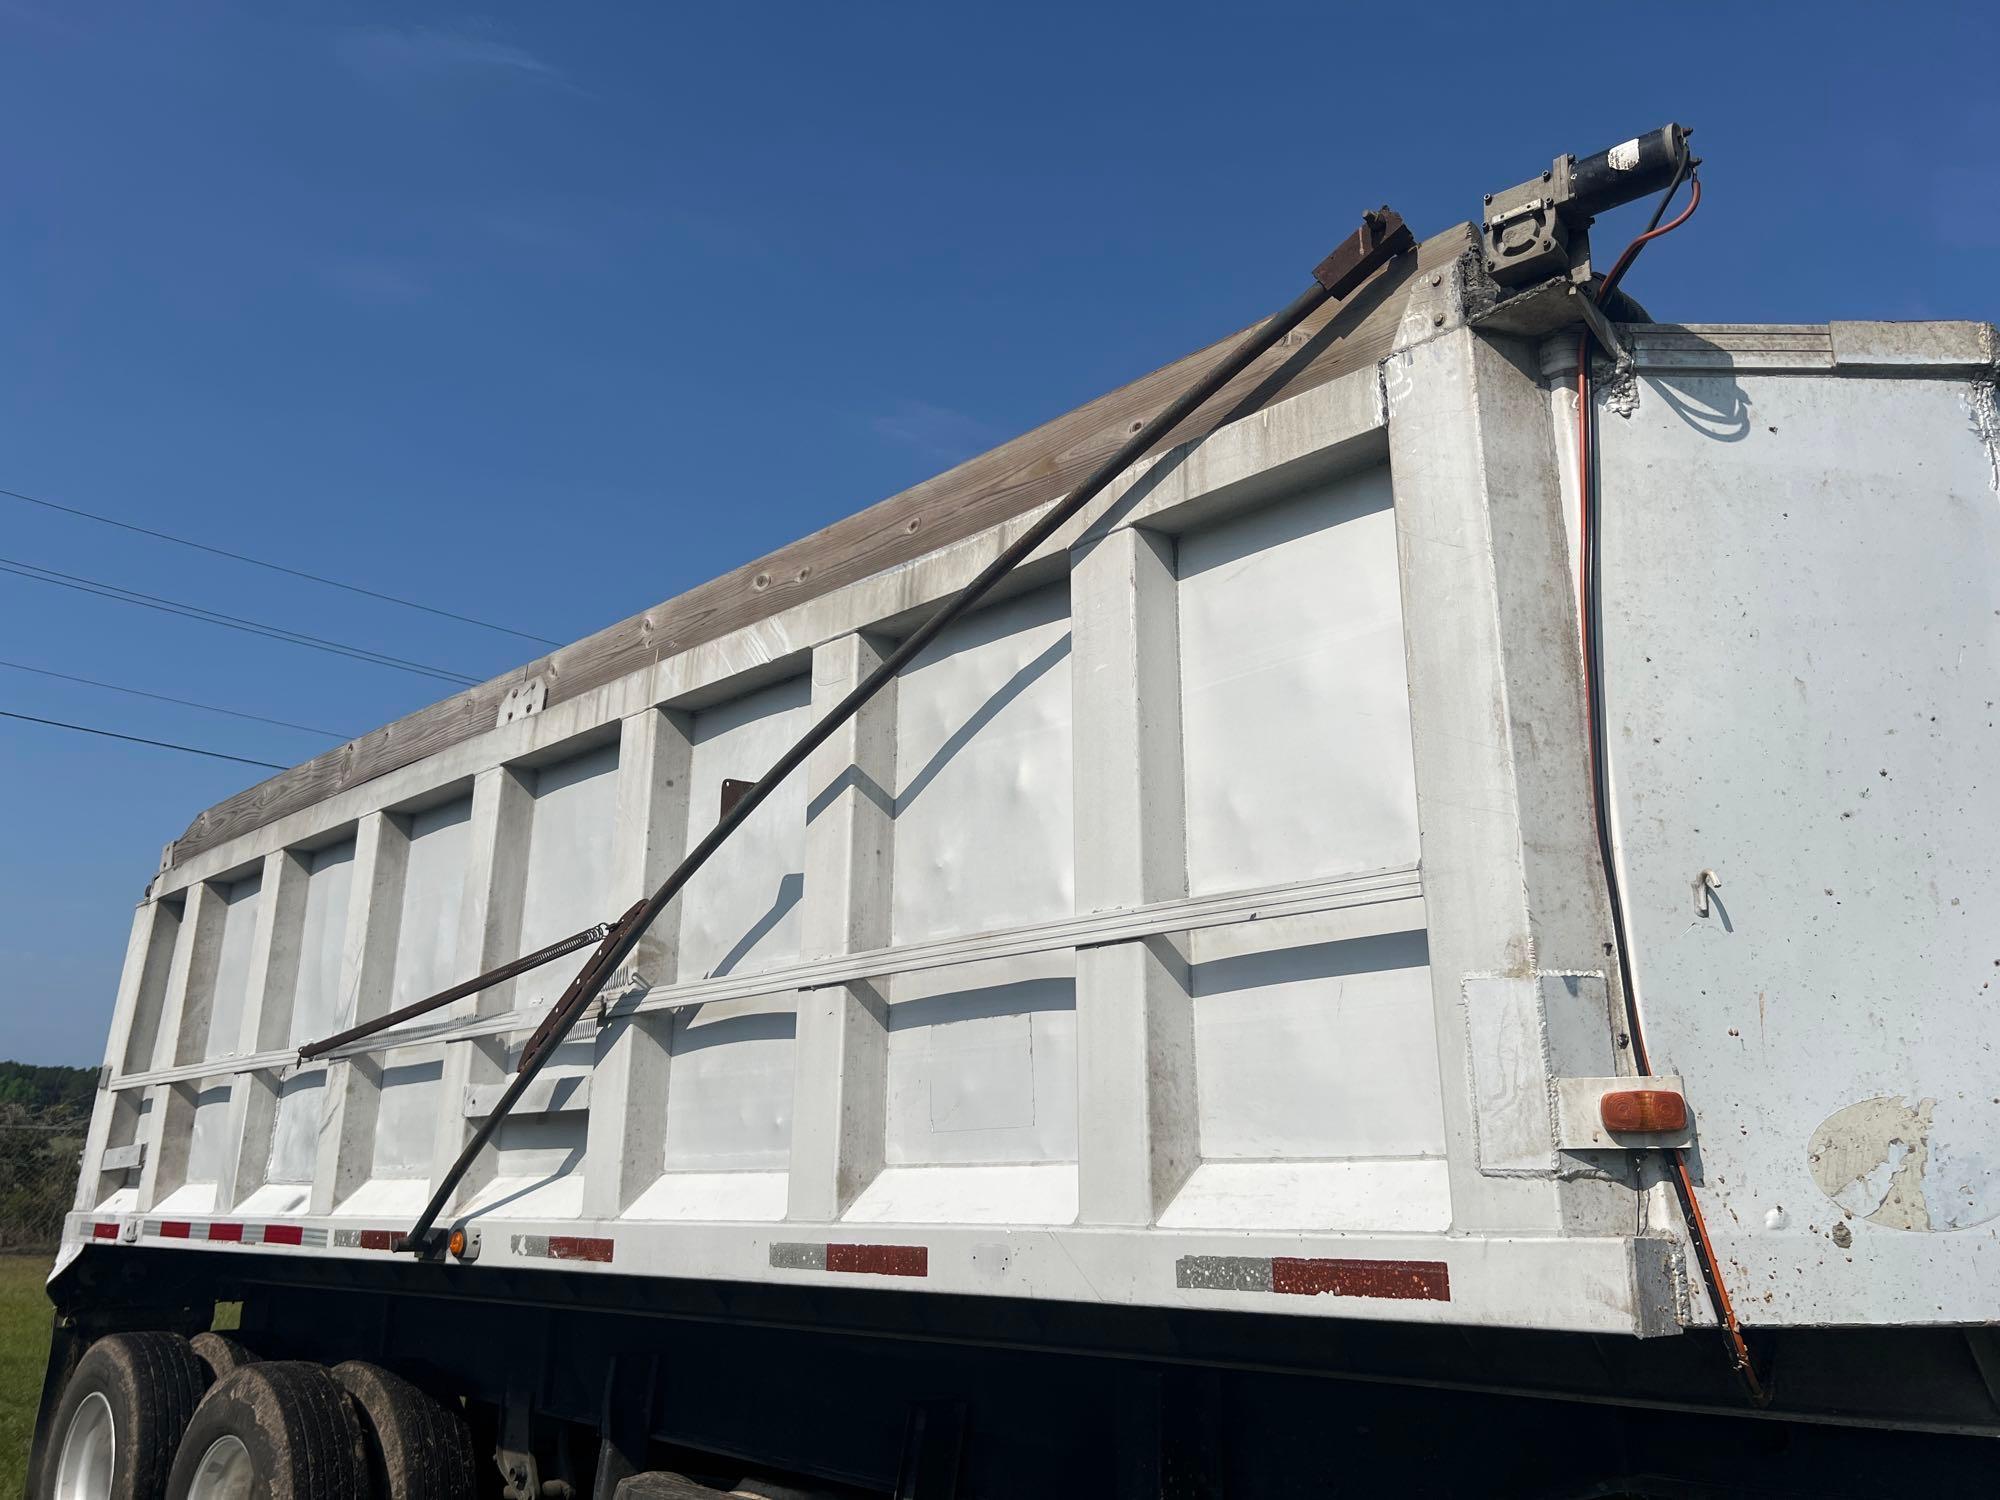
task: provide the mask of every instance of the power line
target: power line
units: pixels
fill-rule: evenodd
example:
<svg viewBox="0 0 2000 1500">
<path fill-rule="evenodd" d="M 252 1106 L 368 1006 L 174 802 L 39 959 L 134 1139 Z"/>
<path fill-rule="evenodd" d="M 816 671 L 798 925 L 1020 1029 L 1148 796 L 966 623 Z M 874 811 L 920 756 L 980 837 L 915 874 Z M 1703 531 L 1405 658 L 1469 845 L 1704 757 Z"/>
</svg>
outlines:
<svg viewBox="0 0 2000 1500">
<path fill-rule="evenodd" d="M 48 583 L 290 643 L 467 686 L 477 686 L 479 679 L 382 653 L 180 602 L 7 558 L 0 558 L 0 570 Z"/>
<path fill-rule="evenodd" d="M 0 570 L 40 581 L 298 645 L 466 686 L 478 686 L 479 679 L 361 648 L 211 610 L 1 557 Z"/>
<path fill-rule="evenodd" d="M 171 742 L 160 741 L 93 727 L 27 715 L 0 709 L 0 717 L 18 720 L 62 729 L 212 758 L 282 771 L 289 768 L 282 765 Z"/>
<path fill-rule="evenodd" d="M 0 495 L 123 530 L 396 605 L 552 647 L 562 646 L 561 642 L 422 603 L 149 528 L 115 518 L 10 489 L 0 488 Z"/>
<path fill-rule="evenodd" d="M 349 740 L 354 736 L 194 701 L 0 659 L 0 668 L 4 668 L 182 706 L 245 720 L 309 733 L 337 740 Z"/>
</svg>

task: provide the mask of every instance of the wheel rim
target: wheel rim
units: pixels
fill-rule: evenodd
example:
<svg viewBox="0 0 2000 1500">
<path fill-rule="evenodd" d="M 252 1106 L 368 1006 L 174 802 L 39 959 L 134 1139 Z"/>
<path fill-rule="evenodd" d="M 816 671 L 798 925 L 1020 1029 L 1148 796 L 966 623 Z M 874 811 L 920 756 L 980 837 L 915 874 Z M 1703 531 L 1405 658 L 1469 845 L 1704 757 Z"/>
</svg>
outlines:
<svg viewBox="0 0 2000 1500">
<path fill-rule="evenodd" d="M 79 1404 L 64 1435 L 54 1492 L 56 1500 L 107 1500 L 111 1494 L 116 1457 L 116 1425 L 109 1402 L 102 1393 L 93 1391 Z"/>
<path fill-rule="evenodd" d="M 243 1442 L 233 1435 L 224 1435 L 216 1439 L 203 1454 L 187 1492 L 187 1500 L 251 1500 L 254 1477 L 251 1459 Z"/>
</svg>

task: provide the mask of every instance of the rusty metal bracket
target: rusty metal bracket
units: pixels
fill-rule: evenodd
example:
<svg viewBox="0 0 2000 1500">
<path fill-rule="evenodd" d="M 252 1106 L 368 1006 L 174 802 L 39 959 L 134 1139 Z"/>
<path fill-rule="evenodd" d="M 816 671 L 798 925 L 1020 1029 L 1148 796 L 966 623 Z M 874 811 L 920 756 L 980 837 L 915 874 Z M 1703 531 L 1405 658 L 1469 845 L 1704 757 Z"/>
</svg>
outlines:
<svg viewBox="0 0 2000 1500">
<path fill-rule="evenodd" d="M 720 787 L 718 819 L 727 818 L 736 805 L 754 786 L 754 782 L 732 778 L 723 778 Z"/>
<path fill-rule="evenodd" d="M 1390 259 L 1415 247 L 1414 236 L 1398 213 L 1385 205 L 1364 214 L 1360 228 L 1322 261 L 1314 270 L 1313 277 L 1330 298 L 1344 298 Z"/>
<path fill-rule="evenodd" d="M 636 903 L 608 928 L 598 929 L 602 934 L 598 949 L 550 1009 L 523 1047 L 517 1070 L 526 1076 L 536 1070 L 543 1053 L 553 1049 L 567 1033 L 576 1018 L 596 995 L 623 954 L 619 946 L 621 938 L 638 920 L 648 905 L 643 900 Z"/>
</svg>

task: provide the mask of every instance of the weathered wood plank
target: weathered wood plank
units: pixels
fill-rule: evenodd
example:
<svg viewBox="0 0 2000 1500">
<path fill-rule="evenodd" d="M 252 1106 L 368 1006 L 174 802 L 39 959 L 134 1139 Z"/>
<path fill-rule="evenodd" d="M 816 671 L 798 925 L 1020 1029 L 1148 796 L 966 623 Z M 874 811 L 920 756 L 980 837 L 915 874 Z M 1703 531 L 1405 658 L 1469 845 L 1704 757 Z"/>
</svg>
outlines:
<svg viewBox="0 0 2000 1500">
<path fill-rule="evenodd" d="M 170 865 L 492 728 L 501 698 L 518 683 L 541 675 L 551 706 L 716 637 L 997 524 L 1064 494 L 1151 416 L 1226 355 L 1241 335 L 1233 334 L 971 460 L 749 564 L 476 687 L 429 706 L 248 789 L 201 813 L 167 852 Z M 1446 266 L 1471 246 L 1469 229 L 1458 225 L 1390 264 L 1343 302 L 1322 310 L 1159 443 L 1156 452 L 1190 440 L 1265 406 L 1383 359 L 1392 348 L 1403 306 L 1396 292 L 1417 274 Z"/>
</svg>

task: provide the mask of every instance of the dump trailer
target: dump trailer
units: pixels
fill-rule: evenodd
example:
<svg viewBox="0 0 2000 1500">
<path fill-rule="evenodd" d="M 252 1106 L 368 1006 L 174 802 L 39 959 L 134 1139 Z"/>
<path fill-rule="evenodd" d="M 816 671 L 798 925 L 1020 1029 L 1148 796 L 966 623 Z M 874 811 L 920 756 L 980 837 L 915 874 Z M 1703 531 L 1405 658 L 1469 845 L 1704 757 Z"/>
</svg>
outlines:
<svg viewBox="0 0 2000 1500">
<path fill-rule="evenodd" d="M 2000 481 L 1995 328 L 1985 323 L 1662 324 L 1630 297 L 1701 193 L 1687 132 L 1672 125 L 1486 195 L 1477 219 L 1419 240 L 1391 210 L 1371 211 L 1282 313 L 772 555 L 264 782 L 201 814 L 167 850 L 136 911 L 77 1195 L 50 1290 L 57 1314 L 30 1482 L 54 1496 L 699 1496 L 1886 1495 L 1994 1483 L 2000 1459 Z M 1623 202 L 1658 203 L 1640 243 L 1593 259 L 1592 217 Z"/>
</svg>

